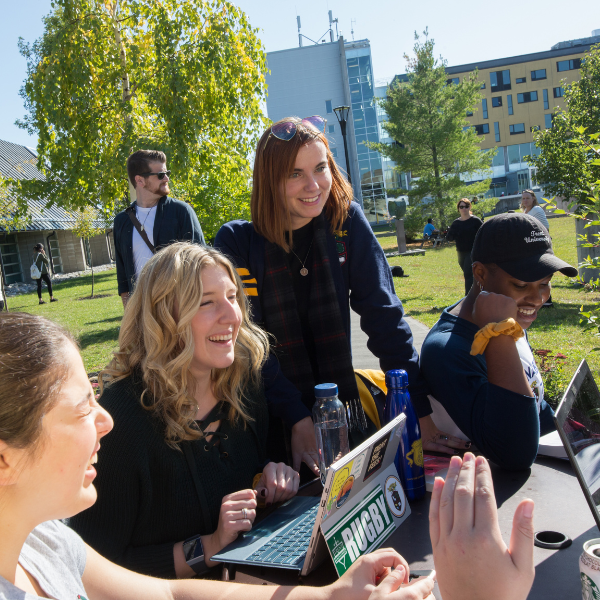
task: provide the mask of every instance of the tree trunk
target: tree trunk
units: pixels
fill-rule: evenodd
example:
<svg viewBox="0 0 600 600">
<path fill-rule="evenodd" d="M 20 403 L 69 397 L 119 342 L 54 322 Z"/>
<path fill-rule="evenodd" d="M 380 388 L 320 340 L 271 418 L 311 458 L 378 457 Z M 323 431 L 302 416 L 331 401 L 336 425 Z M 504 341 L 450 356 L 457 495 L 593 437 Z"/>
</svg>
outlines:
<svg viewBox="0 0 600 600">
<path fill-rule="evenodd" d="M 1 295 L 4 300 L 4 309 L 8 312 L 7 298 L 5 284 L 5 277 L 4 266 L 2 257 L 0 252 L 0 285 Z"/>
</svg>

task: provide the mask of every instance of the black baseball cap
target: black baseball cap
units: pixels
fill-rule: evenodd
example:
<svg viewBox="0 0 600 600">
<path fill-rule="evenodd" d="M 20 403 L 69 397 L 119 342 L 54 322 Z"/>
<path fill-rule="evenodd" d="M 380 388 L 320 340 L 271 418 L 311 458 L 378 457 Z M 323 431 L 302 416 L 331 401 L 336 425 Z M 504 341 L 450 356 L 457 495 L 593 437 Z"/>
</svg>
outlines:
<svg viewBox="0 0 600 600">
<path fill-rule="evenodd" d="M 569 277 L 578 276 L 578 270 L 554 255 L 548 230 L 534 217 L 521 213 L 505 213 L 486 220 L 477 233 L 472 251 L 472 262 L 494 263 L 513 277 L 525 282 L 538 281 L 558 271 Z"/>
</svg>

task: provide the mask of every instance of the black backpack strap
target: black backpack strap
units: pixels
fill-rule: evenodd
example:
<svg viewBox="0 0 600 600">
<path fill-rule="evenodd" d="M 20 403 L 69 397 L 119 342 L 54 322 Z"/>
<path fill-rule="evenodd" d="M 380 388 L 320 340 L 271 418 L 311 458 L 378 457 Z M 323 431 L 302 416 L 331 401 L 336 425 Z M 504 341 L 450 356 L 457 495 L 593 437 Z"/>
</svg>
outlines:
<svg viewBox="0 0 600 600">
<path fill-rule="evenodd" d="M 139 221 L 136 216 L 134 207 L 131 206 L 126 209 L 126 213 L 128 214 L 131 221 L 141 237 L 153 254 L 156 252 L 154 245 L 150 241 L 143 227 Z"/>
</svg>

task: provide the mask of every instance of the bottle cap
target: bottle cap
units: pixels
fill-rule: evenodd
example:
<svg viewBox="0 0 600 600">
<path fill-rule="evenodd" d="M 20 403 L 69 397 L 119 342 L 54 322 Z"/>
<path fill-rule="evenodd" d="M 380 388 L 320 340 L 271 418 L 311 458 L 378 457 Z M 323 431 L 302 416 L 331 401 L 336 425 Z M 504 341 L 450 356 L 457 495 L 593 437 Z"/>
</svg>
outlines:
<svg viewBox="0 0 600 600">
<path fill-rule="evenodd" d="M 314 391 L 316 398 L 327 398 L 339 395 L 338 394 L 338 389 L 337 384 L 331 383 L 325 383 L 323 384 L 319 384 L 315 386 Z"/>
<path fill-rule="evenodd" d="M 404 388 L 408 386 L 408 376 L 406 371 L 401 369 L 394 369 L 386 372 L 385 379 L 386 387 L 396 389 L 400 388 Z"/>
</svg>

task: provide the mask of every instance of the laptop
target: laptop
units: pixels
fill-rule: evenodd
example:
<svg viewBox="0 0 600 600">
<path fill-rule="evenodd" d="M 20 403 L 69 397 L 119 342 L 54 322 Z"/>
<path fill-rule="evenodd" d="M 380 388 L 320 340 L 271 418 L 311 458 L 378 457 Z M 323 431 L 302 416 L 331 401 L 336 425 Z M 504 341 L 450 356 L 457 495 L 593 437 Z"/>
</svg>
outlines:
<svg viewBox="0 0 600 600">
<path fill-rule="evenodd" d="M 598 508 L 600 504 L 600 394 L 597 385 L 585 360 L 583 360 L 576 371 L 555 413 L 554 419 L 560 437 L 598 527 L 600 528 L 600 514 Z"/>
<path fill-rule="evenodd" d="M 306 497 L 296 496 L 285 503 L 253 528 L 213 557 L 212 560 L 227 563 L 274 567 L 299 571 L 299 576 L 307 575 L 324 561 L 329 551 L 340 576 L 361 555 L 376 549 L 411 513 L 399 480 L 394 461 L 406 419 L 405 415 L 401 414 L 380 430 L 329 468 L 321 496 Z"/>
</svg>

